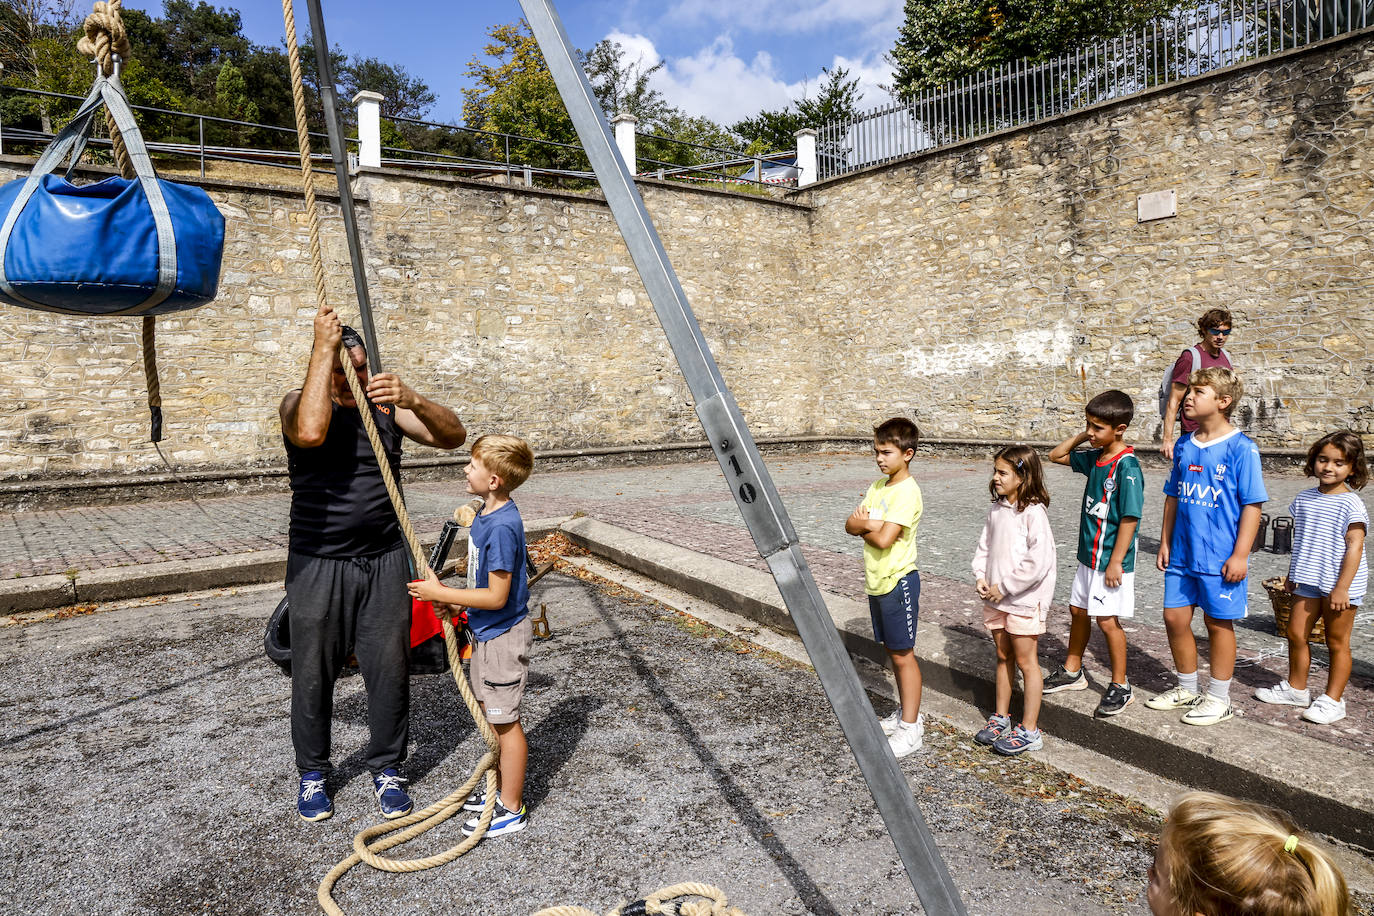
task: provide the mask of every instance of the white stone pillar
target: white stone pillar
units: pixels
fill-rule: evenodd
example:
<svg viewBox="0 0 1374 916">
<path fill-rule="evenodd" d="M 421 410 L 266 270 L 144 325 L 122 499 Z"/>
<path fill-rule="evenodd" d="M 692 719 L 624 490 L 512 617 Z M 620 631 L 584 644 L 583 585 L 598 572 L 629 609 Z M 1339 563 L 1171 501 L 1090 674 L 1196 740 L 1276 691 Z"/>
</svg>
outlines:
<svg viewBox="0 0 1374 916">
<path fill-rule="evenodd" d="M 357 115 L 359 146 L 359 167 L 379 168 L 381 164 L 380 108 L 384 98 L 380 93 L 364 90 L 358 92 L 352 100 L 357 109 Z"/>
<path fill-rule="evenodd" d="M 612 121 L 616 144 L 631 174 L 637 174 L 637 164 L 635 128 L 638 122 L 635 116 L 623 113 L 616 116 Z"/>
<path fill-rule="evenodd" d="M 796 165 L 798 172 L 798 187 L 805 187 L 815 182 L 818 177 L 818 170 L 816 140 L 818 133 L 815 129 L 808 128 L 796 131 L 795 136 L 797 143 L 797 156 Z"/>
</svg>

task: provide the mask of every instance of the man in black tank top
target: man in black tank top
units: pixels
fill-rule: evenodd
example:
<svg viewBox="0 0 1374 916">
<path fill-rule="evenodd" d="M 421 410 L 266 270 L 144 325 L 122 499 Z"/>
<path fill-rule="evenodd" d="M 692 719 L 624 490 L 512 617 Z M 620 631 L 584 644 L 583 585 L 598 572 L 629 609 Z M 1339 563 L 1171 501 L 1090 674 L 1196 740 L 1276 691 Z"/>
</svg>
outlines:
<svg viewBox="0 0 1374 916">
<path fill-rule="evenodd" d="M 407 756 L 409 695 L 410 557 L 337 354 L 344 341 L 364 389 L 393 474 L 398 477 L 403 438 L 446 450 L 461 446 L 467 433 L 454 412 L 423 397 L 390 372 L 368 377 L 366 350 L 356 332 L 343 327 L 331 307 L 324 305 L 314 319 L 314 342 L 303 387 L 287 394 L 279 407 L 292 491 L 289 550 L 286 577 L 292 656 L 291 733 L 300 777 L 297 812 L 305 821 L 323 820 L 334 812 L 325 782 L 331 770 L 330 747 L 334 683 L 350 652 L 356 655 L 366 688 L 370 739 L 365 758 L 383 816 L 401 817 L 413 808 L 397 769 Z"/>
</svg>

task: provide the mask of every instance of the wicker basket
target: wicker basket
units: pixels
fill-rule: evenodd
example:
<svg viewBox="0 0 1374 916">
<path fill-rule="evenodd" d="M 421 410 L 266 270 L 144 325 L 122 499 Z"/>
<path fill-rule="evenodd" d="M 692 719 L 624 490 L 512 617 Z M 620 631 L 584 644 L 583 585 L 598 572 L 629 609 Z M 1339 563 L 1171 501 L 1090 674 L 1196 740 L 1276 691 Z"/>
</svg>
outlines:
<svg viewBox="0 0 1374 916">
<path fill-rule="evenodd" d="M 1276 633 L 1282 637 L 1286 637 L 1288 625 L 1294 602 L 1294 595 L 1284 590 L 1284 577 L 1275 577 L 1264 581 L 1263 585 L 1268 592 L 1274 612 Z M 1309 637 L 1309 642 L 1325 645 L 1325 627 L 1324 616 L 1318 615 Z"/>
</svg>

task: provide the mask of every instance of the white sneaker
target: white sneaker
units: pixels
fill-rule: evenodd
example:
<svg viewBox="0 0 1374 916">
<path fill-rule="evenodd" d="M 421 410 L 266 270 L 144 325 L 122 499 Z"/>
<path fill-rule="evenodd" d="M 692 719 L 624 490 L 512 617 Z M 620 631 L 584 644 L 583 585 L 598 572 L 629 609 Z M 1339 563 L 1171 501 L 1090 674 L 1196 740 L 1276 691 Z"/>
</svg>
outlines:
<svg viewBox="0 0 1374 916">
<path fill-rule="evenodd" d="M 1193 706 L 1202 698 L 1196 692 L 1187 690 L 1181 686 L 1176 686 L 1170 690 L 1144 701 L 1148 708 L 1159 710 L 1169 710 Z"/>
<path fill-rule="evenodd" d="M 1346 717 L 1346 705 L 1344 700 L 1334 700 L 1325 693 L 1315 699 L 1308 708 L 1304 710 L 1301 717 L 1305 720 L 1320 724 L 1331 724 Z"/>
<path fill-rule="evenodd" d="M 880 720 L 880 725 L 885 735 L 890 737 L 897 732 L 898 728 L 904 724 L 902 717 L 902 711 L 899 707 L 896 711 Z M 914 725 L 920 735 L 924 735 L 924 714 L 919 714 Z"/>
<path fill-rule="evenodd" d="M 1202 726 L 1210 726 L 1232 718 L 1233 710 L 1229 701 L 1208 695 L 1201 698 L 1182 715 L 1181 721 L 1186 724 Z"/>
<path fill-rule="evenodd" d="M 900 759 L 920 749 L 923 744 L 923 723 L 919 715 L 917 723 L 911 724 L 904 723 L 898 727 L 893 735 L 889 736 L 888 742 L 894 756 Z"/>
<path fill-rule="evenodd" d="M 1276 687 L 1258 688 L 1253 695 L 1262 702 L 1269 704 L 1282 705 L 1289 705 L 1297 707 L 1307 707 L 1311 703 L 1309 692 L 1306 688 L 1299 690 L 1293 687 L 1285 680 L 1281 680 Z"/>
</svg>

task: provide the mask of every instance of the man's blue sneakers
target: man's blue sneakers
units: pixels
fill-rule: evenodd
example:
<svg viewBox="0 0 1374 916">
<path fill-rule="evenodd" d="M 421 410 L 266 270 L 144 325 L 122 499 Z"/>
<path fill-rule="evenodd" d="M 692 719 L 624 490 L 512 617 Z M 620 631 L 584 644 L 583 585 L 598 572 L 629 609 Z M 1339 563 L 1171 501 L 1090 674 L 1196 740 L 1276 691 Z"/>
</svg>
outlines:
<svg viewBox="0 0 1374 916">
<path fill-rule="evenodd" d="M 489 827 L 484 836 L 493 837 L 518 832 L 524 829 L 527 825 L 527 809 L 523 803 L 519 810 L 513 812 L 506 808 L 498 795 L 495 803 L 493 816 Z M 464 822 L 462 832 L 464 836 L 469 836 L 478 830 L 480 819 L 480 814 Z"/>
<path fill-rule="evenodd" d="M 333 804 L 327 793 L 325 779 L 320 771 L 310 771 L 301 775 L 297 799 L 297 808 L 300 818 L 308 822 L 320 821 L 331 817 L 333 813 Z"/>
<path fill-rule="evenodd" d="M 413 808 L 412 800 L 402 786 L 405 781 L 394 767 L 390 767 L 373 776 L 374 790 L 383 817 L 389 819 L 400 818 L 410 813 Z"/>
</svg>

